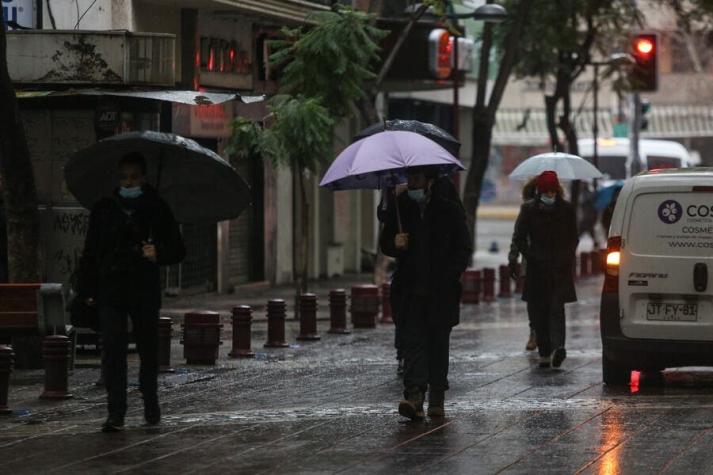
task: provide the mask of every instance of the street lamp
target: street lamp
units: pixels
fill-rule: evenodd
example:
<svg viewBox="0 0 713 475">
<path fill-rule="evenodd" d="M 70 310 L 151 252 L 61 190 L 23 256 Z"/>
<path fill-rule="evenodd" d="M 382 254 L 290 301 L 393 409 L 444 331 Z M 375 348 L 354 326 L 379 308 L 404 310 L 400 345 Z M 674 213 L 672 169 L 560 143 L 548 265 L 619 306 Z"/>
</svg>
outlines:
<svg viewBox="0 0 713 475">
<path fill-rule="evenodd" d="M 508 18 L 508 11 L 501 5 L 493 3 L 487 3 L 478 7 L 473 12 L 459 14 L 453 13 L 449 13 L 447 17 L 452 20 L 467 19 L 472 19 L 478 21 L 482 21 L 486 23 L 485 27 L 490 28 L 489 24 L 502 22 Z M 460 86 L 459 75 L 459 53 L 458 38 L 456 35 L 453 42 L 453 56 L 454 60 L 453 65 L 453 118 L 452 133 L 454 137 L 459 138 L 459 90 Z M 449 1 L 449 8 L 452 12 L 452 3 Z"/>
<path fill-rule="evenodd" d="M 599 68 L 602 66 L 619 67 L 629 66 L 635 64 L 635 60 L 630 54 L 624 53 L 613 53 L 606 60 L 600 61 L 590 61 L 588 64 L 593 66 L 594 70 L 593 85 L 593 125 L 592 129 L 593 135 L 593 152 L 592 161 L 594 166 L 598 169 L 598 134 L 599 130 L 598 115 Z M 594 186 L 596 190 L 596 180 Z"/>
</svg>

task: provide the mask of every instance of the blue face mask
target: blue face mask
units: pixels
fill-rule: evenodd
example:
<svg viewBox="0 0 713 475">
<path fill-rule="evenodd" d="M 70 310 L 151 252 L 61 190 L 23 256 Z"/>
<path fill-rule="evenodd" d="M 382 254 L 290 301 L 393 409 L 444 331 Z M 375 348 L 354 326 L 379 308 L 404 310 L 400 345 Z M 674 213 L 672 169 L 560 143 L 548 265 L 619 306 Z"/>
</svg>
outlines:
<svg viewBox="0 0 713 475">
<path fill-rule="evenodd" d="M 556 197 L 550 197 L 545 195 L 541 195 L 540 198 L 541 202 L 549 206 L 553 205 L 556 201 Z"/>
<path fill-rule="evenodd" d="M 141 186 L 134 187 L 119 187 L 119 194 L 122 198 L 129 199 L 133 199 L 137 198 L 141 196 L 143 192 Z"/>
<path fill-rule="evenodd" d="M 422 203 L 426 198 L 425 191 L 422 189 L 416 189 L 412 190 L 410 189 L 409 188 L 408 193 L 409 198 L 417 202 L 418 203 Z"/>
</svg>

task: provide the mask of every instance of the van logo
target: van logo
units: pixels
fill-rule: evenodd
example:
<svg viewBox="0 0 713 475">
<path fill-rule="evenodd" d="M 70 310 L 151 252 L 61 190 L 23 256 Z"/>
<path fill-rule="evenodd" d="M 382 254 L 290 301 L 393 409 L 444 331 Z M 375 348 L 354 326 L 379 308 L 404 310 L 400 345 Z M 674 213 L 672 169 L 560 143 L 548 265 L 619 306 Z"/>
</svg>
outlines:
<svg viewBox="0 0 713 475">
<path fill-rule="evenodd" d="M 673 224 L 677 222 L 681 219 L 683 212 L 682 206 L 677 201 L 673 200 L 669 200 L 662 202 L 658 209 L 658 215 L 661 221 L 667 224 Z"/>
</svg>

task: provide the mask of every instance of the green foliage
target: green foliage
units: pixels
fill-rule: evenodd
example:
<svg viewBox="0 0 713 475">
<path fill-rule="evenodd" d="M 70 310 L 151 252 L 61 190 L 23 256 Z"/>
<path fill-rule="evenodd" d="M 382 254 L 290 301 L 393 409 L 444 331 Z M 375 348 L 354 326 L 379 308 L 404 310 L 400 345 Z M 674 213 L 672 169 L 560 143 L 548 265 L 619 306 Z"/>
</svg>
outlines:
<svg viewBox="0 0 713 475">
<path fill-rule="evenodd" d="M 282 30 L 286 39 L 270 43 L 277 49 L 270 59 L 273 65 L 283 70 L 280 80 L 281 93 L 319 98 L 328 106 L 331 114 L 337 117 L 343 117 L 350 114 L 354 101 L 365 96 L 364 85 L 376 77 L 371 68 L 378 57 L 378 41 L 385 36 L 386 32 L 373 26 L 371 16 L 363 12 L 355 11 L 345 7 L 339 7 L 335 10 L 315 13 L 308 18 L 317 24 L 313 26 Z"/>
<path fill-rule="evenodd" d="M 522 50 L 515 72 L 518 77 L 538 77 L 543 80 L 556 74 L 565 61 L 571 62 L 572 71 L 580 69 L 594 56 L 605 56 L 617 50 L 626 50 L 626 38 L 630 31 L 640 23 L 642 16 L 630 0 L 532 0 L 533 4 L 521 40 Z M 506 6 L 509 10 L 517 8 L 518 1 L 510 0 Z M 564 60 L 563 53 L 567 54 Z"/>
<path fill-rule="evenodd" d="M 228 145 L 225 150 L 227 154 L 235 156 L 242 159 L 252 157 L 262 152 L 262 146 L 261 142 L 263 138 L 262 127 L 258 123 L 242 117 L 238 117 L 233 121 L 232 128 L 232 134 Z"/>
</svg>

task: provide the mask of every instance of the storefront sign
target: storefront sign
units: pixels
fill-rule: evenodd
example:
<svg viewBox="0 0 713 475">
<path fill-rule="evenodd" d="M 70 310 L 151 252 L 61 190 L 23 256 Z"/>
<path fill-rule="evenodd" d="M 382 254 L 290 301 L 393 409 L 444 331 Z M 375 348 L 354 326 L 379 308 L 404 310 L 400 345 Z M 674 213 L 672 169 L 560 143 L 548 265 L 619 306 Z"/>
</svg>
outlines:
<svg viewBox="0 0 713 475">
<path fill-rule="evenodd" d="M 173 132 L 183 136 L 201 138 L 225 138 L 230 137 L 232 132 L 231 123 L 233 118 L 232 107 L 231 103 L 196 106 L 191 106 L 180 104 L 174 104 L 173 109 Z"/>
<path fill-rule="evenodd" d="M 0 0 L 2 6 L 5 23 L 3 26 L 6 30 L 10 29 L 11 30 L 16 29 L 7 25 L 8 22 L 13 22 L 22 27 L 29 28 L 36 28 L 35 19 L 34 0 Z"/>
<path fill-rule="evenodd" d="M 200 48 L 196 55 L 196 63 L 200 70 L 200 86 L 236 89 L 252 89 L 253 83 L 253 54 L 252 50 L 253 38 L 252 23 L 242 19 L 201 12 L 199 20 Z"/>
</svg>

